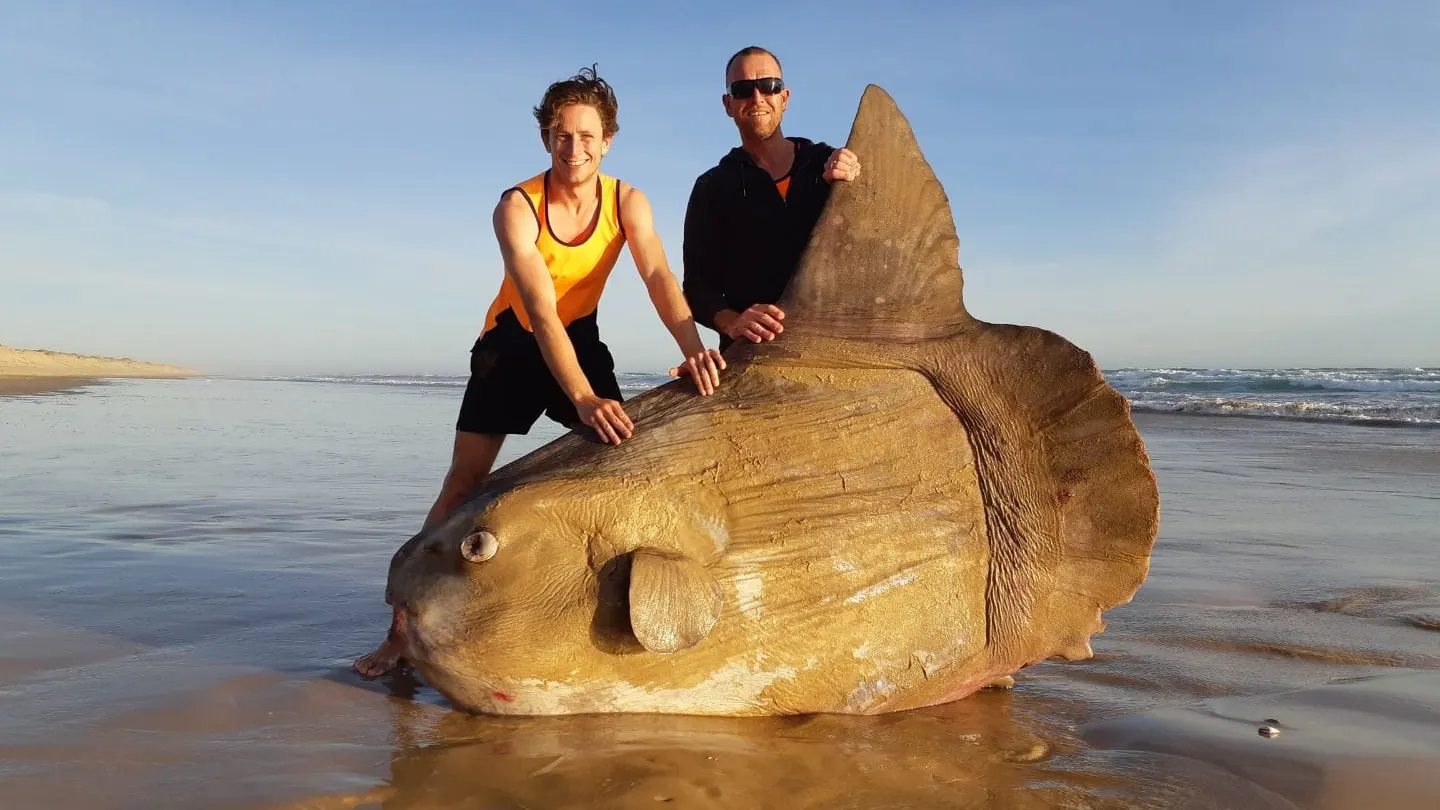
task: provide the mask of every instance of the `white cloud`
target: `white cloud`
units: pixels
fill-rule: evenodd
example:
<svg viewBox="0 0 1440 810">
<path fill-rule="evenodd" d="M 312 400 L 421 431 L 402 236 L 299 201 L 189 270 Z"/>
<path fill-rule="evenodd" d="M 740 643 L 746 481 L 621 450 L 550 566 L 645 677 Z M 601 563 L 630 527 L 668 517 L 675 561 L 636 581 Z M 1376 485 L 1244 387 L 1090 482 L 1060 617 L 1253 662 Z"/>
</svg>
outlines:
<svg viewBox="0 0 1440 810">
<path fill-rule="evenodd" d="M 992 254 L 967 261 L 967 303 L 977 316 L 991 320 L 1022 322 L 1054 329 L 1095 353 L 1103 365 L 1440 365 L 1440 246 L 1440 134 L 1375 132 L 1371 136 L 1260 148 L 1197 174 L 1204 179 L 1193 188 L 1177 189 L 1172 200 L 1155 214 L 1155 232 L 1139 235 L 1124 252 L 1029 262 Z"/>
<path fill-rule="evenodd" d="M 1313 260 L 1316 252 L 1329 252 L 1338 240 L 1355 240 L 1386 253 L 1395 248 L 1375 233 L 1388 223 L 1418 215 L 1432 221 L 1440 219 L 1440 127 L 1430 133 L 1414 133 L 1402 141 L 1385 132 L 1340 143 L 1278 146 L 1239 158 L 1176 207 L 1162 235 L 1161 261 L 1176 269 L 1225 274 L 1254 271 L 1256 264 L 1271 261 Z M 1421 244 L 1404 246 L 1413 252 L 1434 247 L 1440 240 L 1440 232 L 1431 231 Z"/>
</svg>

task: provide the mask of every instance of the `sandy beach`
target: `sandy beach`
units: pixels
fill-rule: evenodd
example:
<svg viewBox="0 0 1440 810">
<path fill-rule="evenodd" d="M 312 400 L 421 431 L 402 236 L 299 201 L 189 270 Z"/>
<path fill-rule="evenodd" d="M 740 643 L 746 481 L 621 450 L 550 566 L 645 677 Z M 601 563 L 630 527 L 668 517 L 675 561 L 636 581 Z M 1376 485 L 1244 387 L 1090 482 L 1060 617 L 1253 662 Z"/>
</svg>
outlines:
<svg viewBox="0 0 1440 810">
<path fill-rule="evenodd" d="M 0 396 L 33 394 L 64 391 L 110 378 L 136 378 L 149 379 L 194 377 L 202 374 L 198 370 L 175 365 L 140 361 L 132 359 L 70 353 L 38 349 L 14 348 L 0 344 Z"/>
<path fill-rule="evenodd" d="M 1137 415 L 1161 484 L 1164 516 L 1149 578 L 1133 602 L 1111 612 L 1090 661 L 1046 662 L 1020 673 L 1014 690 L 985 692 L 947 706 L 880 717 L 822 716 L 755 720 L 645 716 L 501 719 L 462 715 L 410 672 L 364 682 L 348 670 L 352 659 L 378 642 L 389 618 L 382 594 L 389 557 L 419 525 L 444 469 L 459 386 L 221 379 L 202 386 L 140 382 L 69 395 L 0 400 L 0 442 L 10 478 L 0 496 L 0 806 L 8 808 L 532 808 L 1090 808 L 1192 810 L 1431 810 L 1440 805 L 1440 493 L 1438 430 L 1194 415 Z M 501 463 L 557 435 L 544 425 L 506 448 Z M 1257 733 L 1272 720 L 1277 736 Z"/>
</svg>

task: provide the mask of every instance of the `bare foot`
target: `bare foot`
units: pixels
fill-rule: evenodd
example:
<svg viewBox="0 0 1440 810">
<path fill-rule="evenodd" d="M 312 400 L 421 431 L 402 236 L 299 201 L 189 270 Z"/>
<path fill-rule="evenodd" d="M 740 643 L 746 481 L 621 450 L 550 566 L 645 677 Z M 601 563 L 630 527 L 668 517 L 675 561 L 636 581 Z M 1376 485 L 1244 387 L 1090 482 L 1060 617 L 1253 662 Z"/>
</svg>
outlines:
<svg viewBox="0 0 1440 810">
<path fill-rule="evenodd" d="M 382 675 L 397 667 L 403 659 L 403 652 L 402 645 L 396 642 L 392 637 L 388 637 L 372 652 L 356 660 L 351 667 L 364 678 L 371 679 Z"/>
</svg>

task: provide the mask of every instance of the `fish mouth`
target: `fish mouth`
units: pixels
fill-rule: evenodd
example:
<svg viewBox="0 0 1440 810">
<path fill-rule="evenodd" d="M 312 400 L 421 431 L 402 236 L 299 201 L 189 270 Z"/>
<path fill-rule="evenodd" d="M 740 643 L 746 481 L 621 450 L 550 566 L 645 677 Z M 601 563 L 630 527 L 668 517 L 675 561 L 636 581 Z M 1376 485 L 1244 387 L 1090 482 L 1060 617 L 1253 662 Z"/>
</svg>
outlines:
<svg viewBox="0 0 1440 810">
<path fill-rule="evenodd" d="M 393 606 L 392 621 L 388 637 L 402 658 L 412 663 L 425 660 L 425 645 L 421 639 L 417 626 L 418 618 L 414 610 L 406 602 L 396 601 Z"/>
<path fill-rule="evenodd" d="M 465 607 L 471 598 L 463 580 L 448 578 L 415 592 L 398 594 L 394 600 L 391 633 L 395 645 L 404 651 L 404 657 L 413 664 L 435 664 L 452 656 L 457 648 L 465 646 L 472 628 L 467 624 Z"/>
</svg>

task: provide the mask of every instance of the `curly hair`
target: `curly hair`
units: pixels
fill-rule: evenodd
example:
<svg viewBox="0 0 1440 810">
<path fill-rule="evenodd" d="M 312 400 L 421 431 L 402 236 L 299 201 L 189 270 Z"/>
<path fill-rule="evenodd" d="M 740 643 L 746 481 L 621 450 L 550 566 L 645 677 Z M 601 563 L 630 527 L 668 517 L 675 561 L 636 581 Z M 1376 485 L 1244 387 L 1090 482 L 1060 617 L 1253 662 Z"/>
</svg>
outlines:
<svg viewBox="0 0 1440 810">
<path fill-rule="evenodd" d="M 547 89 L 540 105 L 534 108 L 533 113 L 547 141 L 549 137 L 549 130 L 555 125 L 560 109 L 571 104 L 585 104 L 595 107 L 601 119 L 603 135 L 608 137 L 618 132 L 618 102 L 612 87 L 604 80 L 598 77 L 596 67 L 592 65 L 568 79 L 551 84 Z"/>
</svg>

